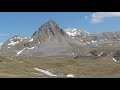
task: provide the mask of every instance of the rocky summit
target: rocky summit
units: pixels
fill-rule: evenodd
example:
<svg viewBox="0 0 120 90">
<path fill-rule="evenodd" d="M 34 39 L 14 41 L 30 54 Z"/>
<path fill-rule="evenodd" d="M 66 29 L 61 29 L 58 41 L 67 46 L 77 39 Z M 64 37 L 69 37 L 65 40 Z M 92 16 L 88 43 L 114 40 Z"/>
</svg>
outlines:
<svg viewBox="0 0 120 90">
<path fill-rule="evenodd" d="M 0 55 L 5 56 L 39 56 L 43 57 L 50 56 L 60 56 L 62 55 L 67 56 L 71 56 L 75 58 L 75 59 L 83 57 L 97 57 L 95 58 L 102 57 L 112 57 L 116 60 L 117 58 L 118 60 L 120 56 L 119 51 L 120 53 L 119 47 L 120 49 L 120 32 L 112 32 L 94 33 L 90 33 L 83 29 L 72 28 L 64 29 L 60 28 L 58 24 L 57 25 L 55 21 L 50 20 L 44 24 L 36 31 L 33 34 L 30 38 L 24 37 L 20 35 L 15 35 L 7 40 L 0 48 Z"/>
</svg>

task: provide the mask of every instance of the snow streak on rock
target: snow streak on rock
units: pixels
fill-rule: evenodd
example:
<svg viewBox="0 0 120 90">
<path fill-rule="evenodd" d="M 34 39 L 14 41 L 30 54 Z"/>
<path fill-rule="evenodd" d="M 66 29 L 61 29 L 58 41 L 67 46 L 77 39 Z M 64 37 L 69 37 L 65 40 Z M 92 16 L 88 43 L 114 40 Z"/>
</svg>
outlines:
<svg viewBox="0 0 120 90">
<path fill-rule="evenodd" d="M 10 41 L 12 42 L 7 45 L 10 45 L 15 46 L 18 42 L 19 44 L 19 41 L 15 42 L 14 41 Z"/>
<path fill-rule="evenodd" d="M 104 53 L 102 51 L 98 56 L 100 56 Z"/>
<path fill-rule="evenodd" d="M 34 49 L 35 47 L 28 48 L 27 46 L 27 49 Z"/>
<path fill-rule="evenodd" d="M 21 54 L 26 48 L 24 48 L 24 49 L 17 52 L 17 56 Z"/>
</svg>

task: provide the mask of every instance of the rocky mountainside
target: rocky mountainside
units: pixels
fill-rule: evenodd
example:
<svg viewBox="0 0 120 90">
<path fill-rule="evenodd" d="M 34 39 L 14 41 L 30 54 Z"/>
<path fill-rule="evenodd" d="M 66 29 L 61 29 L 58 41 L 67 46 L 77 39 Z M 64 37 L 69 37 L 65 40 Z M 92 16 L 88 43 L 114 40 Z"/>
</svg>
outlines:
<svg viewBox="0 0 120 90">
<path fill-rule="evenodd" d="M 19 56 L 23 55 L 21 56 L 46 56 L 63 55 L 72 55 L 73 53 L 73 48 L 80 45 L 80 44 L 83 45 L 80 42 L 74 39 L 73 39 L 62 29 L 54 22 L 55 21 L 50 20 L 48 22 L 44 24 L 36 31 L 35 32 L 31 37 L 32 38 L 21 37 L 23 36 L 17 35 L 16 35 L 12 37 L 4 43 L 1 50 L 0 51 L 1 55 L 6 55 Z"/>
<path fill-rule="evenodd" d="M 82 29 L 72 28 L 67 28 L 69 29 L 65 29 L 65 32 L 71 37 L 75 39 L 80 41 L 81 42 L 88 44 L 93 43 L 99 43 L 102 42 L 100 43 L 104 42 L 103 43 L 115 41 L 120 41 L 120 32 L 110 32 L 96 33 L 90 33 Z"/>
<path fill-rule="evenodd" d="M 81 51 L 76 53 L 76 57 L 74 58 L 87 57 L 106 57 L 104 56 L 108 57 L 115 57 L 116 58 L 117 55 L 117 60 L 118 60 L 119 59 L 120 61 L 120 48 L 119 50 L 120 46 L 120 32 L 110 32 L 96 33 L 92 33 L 86 32 L 86 31 L 82 29 L 71 28 L 69 29 L 65 29 L 66 33 L 68 33 L 69 36 L 79 41 L 84 44 L 84 46 L 80 46 L 79 49 Z M 112 59 L 115 60 L 116 60 L 116 59 L 114 59 L 114 58 Z"/>
<path fill-rule="evenodd" d="M 65 29 L 64 30 L 60 28 L 58 24 L 51 20 L 50 20 L 44 24 L 36 31 L 34 33 L 30 38 L 24 37 L 19 35 L 15 35 L 9 39 L 1 46 L 0 51 L 0 55 L 4 56 L 8 55 L 9 56 L 44 56 L 42 57 L 49 56 L 60 56 L 58 55 L 72 56 L 76 58 L 83 56 L 88 57 L 99 57 L 108 56 L 106 57 L 113 56 L 117 57 L 120 56 L 119 52 L 120 52 L 119 47 L 120 49 L 120 32 L 112 32 L 94 33 L 90 33 L 82 29 L 71 28 Z"/>
</svg>

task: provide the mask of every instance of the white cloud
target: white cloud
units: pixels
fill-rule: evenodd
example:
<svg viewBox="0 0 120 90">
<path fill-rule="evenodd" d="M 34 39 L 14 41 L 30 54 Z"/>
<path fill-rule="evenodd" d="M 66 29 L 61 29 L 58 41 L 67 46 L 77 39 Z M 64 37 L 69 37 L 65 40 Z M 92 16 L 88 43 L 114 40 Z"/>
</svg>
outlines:
<svg viewBox="0 0 120 90">
<path fill-rule="evenodd" d="M 119 17 L 120 17 L 120 12 L 95 12 L 97 13 L 93 13 L 91 19 L 91 23 L 99 23 L 104 21 L 104 18 Z"/>
</svg>

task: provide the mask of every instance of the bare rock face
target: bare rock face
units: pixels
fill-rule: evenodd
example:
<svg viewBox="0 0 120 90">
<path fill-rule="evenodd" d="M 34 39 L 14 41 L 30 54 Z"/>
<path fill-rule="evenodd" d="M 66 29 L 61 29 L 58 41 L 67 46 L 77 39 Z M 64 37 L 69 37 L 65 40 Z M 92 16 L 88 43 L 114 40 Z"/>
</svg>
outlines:
<svg viewBox="0 0 120 90">
<path fill-rule="evenodd" d="M 35 32 L 32 36 L 33 39 L 34 37 L 34 40 L 40 40 L 38 41 L 43 42 L 51 38 L 60 38 L 61 36 L 64 37 L 62 36 L 67 36 L 66 32 L 59 27 L 54 21 L 50 20 L 48 22 L 43 25 L 36 31 Z"/>
</svg>

